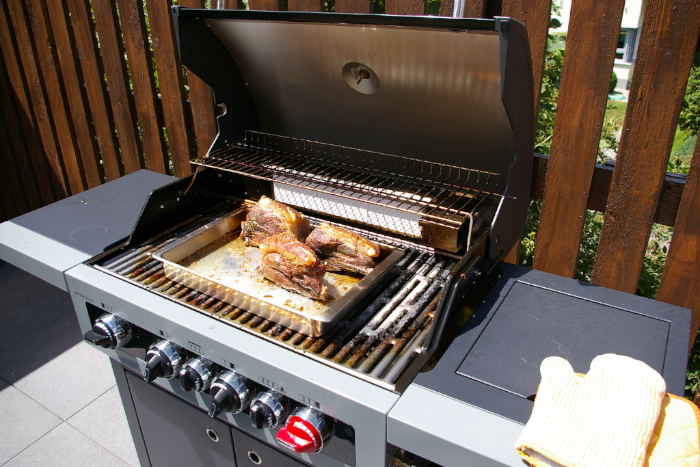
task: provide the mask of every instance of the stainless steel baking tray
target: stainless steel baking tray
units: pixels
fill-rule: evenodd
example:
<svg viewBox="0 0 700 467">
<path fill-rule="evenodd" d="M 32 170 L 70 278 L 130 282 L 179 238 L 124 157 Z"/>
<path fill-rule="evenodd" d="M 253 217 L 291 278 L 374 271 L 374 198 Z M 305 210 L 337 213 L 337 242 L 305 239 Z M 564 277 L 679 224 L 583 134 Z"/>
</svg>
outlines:
<svg viewBox="0 0 700 467">
<path fill-rule="evenodd" d="M 260 265 L 261 253 L 258 248 L 245 245 L 239 237 L 241 221 L 245 219 L 247 208 L 241 207 L 156 251 L 152 256 L 163 263 L 165 276 L 174 281 L 274 322 L 313 337 L 321 336 L 356 306 L 361 299 L 371 290 L 403 255 L 403 251 L 384 246 L 377 265 L 370 274 L 364 277 L 330 272 L 326 273 L 324 280 L 330 298 L 325 302 L 313 300 L 282 288 L 264 278 Z"/>
</svg>

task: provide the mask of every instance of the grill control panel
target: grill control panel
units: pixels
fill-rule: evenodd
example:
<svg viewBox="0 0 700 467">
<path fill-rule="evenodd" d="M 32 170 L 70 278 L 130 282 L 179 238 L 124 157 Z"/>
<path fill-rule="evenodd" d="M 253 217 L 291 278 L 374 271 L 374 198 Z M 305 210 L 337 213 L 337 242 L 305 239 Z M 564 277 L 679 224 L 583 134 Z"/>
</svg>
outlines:
<svg viewBox="0 0 700 467">
<path fill-rule="evenodd" d="M 211 417 L 225 418 L 226 414 L 248 416 L 251 429 L 247 431 L 270 443 L 274 439 L 277 446 L 304 455 L 321 452 L 335 458 L 332 448 L 325 449 L 338 427 L 340 435 L 339 443 L 354 445 L 354 431 L 351 426 L 324 414 L 316 408 L 319 404 L 312 401 L 313 408 L 308 405 L 309 400 L 298 402 L 281 393 L 281 386 L 262 377 L 255 381 L 217 364 L 211 360 L 169 340 L 163 339 L 95 306 L 88 304 L 88 311 L 94 328 L 83 336 L 88 342 L 106 349 L 124 351 L 144 361 L 142 377 L 146 381 L 167 389 L 167 384 L 161 380 L 179 380 L 179 384 L 172 383 L 171 387 L 190 393 L 200 393 Z M 338 459 L 347 464 L 348 459 Z"/>
</svg>

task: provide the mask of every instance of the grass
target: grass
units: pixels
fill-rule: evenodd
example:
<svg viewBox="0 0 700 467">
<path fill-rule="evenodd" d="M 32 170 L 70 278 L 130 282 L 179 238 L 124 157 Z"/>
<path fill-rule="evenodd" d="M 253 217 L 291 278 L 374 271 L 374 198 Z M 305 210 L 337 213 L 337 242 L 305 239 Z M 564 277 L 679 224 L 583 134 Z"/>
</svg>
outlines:
<svg viewBox="0 0 700 467">
<path fill-rule="evenodd" d="M 608 100 L 606 110 L 605 117 L 605 121 L 615 117 L 621 122 L 624 120 L 625 113 L 627 108 L 627 103 L 625 102 L 610 100 Z"/>
<path fill-rule="evenodd" d="M 689 133 L 684 131 L 679 128 L 677 128 L 675 133 L 674 140 L 671 152 L 672 154 L 676 152 L 677 150 L 688 137 L 691 136 Z"/>
</svg>

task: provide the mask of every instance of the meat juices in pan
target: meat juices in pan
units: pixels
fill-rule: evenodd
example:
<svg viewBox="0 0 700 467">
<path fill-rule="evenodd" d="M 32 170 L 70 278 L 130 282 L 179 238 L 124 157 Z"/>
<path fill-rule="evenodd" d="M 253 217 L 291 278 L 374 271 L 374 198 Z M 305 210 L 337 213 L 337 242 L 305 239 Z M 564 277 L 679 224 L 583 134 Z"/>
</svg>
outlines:
<svg viewBox="0 0 700 467">
<path fill-rule="evenodd" d="M 246 220 L 241 223 L 241 236 L 247 245 L 258 246 L 263 239 L 276 234 L 284 233 L 288 233 L 292 235 L 299 241 L 303 242 L 308 235 L 311 229 L 309 223 L 302 214 L 293 209 L 266 196 L 262 196 L 257 204 L 251 209 L 247 215 Z"/>
<path fill-rule="evenodd" d="M 380 252 L 380 246 L 344 228 L 332 226 L 327 223 L 323 223 L 312 231 L 306 240 L 306 244 L 312 248 L 323 259 L 328 271 L 347 271 L 367 275 L 374 266 L 374 258 L 378 257 Z"/>
<path fill-rule="evenodd" d="M 323 301 L 327 300 L 327 288 L 322 281 L 327 269 L 309 246 L 297 240 L 295 236 L 289 233 L 281 233 L 264 238 L 259 244 L 262 255 L 261 265 L 264 276 L 268 279 L 282 287 L 310 298 Z"/>
</svg>

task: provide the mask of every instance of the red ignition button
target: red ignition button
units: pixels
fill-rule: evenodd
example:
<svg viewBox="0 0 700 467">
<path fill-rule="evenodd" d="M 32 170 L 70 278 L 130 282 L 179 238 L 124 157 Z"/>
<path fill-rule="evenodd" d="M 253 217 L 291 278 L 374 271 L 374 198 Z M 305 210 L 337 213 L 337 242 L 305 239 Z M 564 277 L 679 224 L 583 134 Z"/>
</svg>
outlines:
<svg viewBox="0 0 700 467">
<path fill-rule="evenodd" d="M 313 453 L 321 451 L 325 440 L 329 438 L 331 434 L 331 425 L 326 421 L 326 417 L 316 410 L 306 407 L 295 410 L 289 418 L 285 426 L 278 431 L 276 438 L 278 444 L 297 453 Z"/>
<path fill-rule="evenodd" d="M 278 443 L 297 453 L 313 453 L 319 451 L 322 446 L 322 442 L 319 433 L 312 424 L 293 415 L 288 421 L 287 425 L 279 431 L 276 438 Z"/>
</svg>

